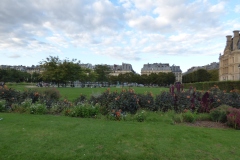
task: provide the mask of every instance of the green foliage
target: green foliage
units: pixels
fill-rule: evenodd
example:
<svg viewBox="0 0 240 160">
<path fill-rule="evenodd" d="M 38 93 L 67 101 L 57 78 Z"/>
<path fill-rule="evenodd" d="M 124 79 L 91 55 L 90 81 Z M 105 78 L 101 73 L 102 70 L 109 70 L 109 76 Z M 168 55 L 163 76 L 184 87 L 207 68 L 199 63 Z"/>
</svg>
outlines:
<svg viewBox="0 0 240 160">
<path fill-rule="evenodd" d="M 137 96 L 139 100 L 139 103 L 138 101 L 140 108 L 152 111 L 156 111 L 157 109 L 157 108 L 154 103 L 155 103 L 154 101 L 154 97 L 152 93 L 151 92 L 147 92 L 144 94 L 137 94 Z"/>
<path fill-rule="evenodd" d="M 0 112 L 5 112 L 5 107 L 6 101 L 4 100 L 0 100 Z"/>
<path fill-rule="evenodd" d="M 87 96 L 85 95 L 80 94 L 80 95 L 77 99 L 73 100 L 73 101 L 75 105 L 87 103 Z"/>
<path fill-rule="evenodd" d="M 31 105 L 29 110 L 30 112 L 30 114 L 46 114 L 47 112 L 46 105 L 38 103 L 35 103 Z"/>
<path fill-rule="evenodd" d="M 227 122 L 227 115 L 229 108 L 233 108 L 227 105 L 221 105 L 219 106 L 218 107 L 211 110 L 210 112 L 210 116 L 212 121 L 220 122 L 224 123 Z"/>
<path fill-rule="evenodd" d="M 6 82 L 18 82 L 16 83 L 27 81 L 29 81 L 30 83 L 31 79 L 31 74 L 30 74 L 26 72 L 19 71 L 14 69 L 9 69 L 9 68 L 7 69 L 0 69 L 0 83 L 1 81 Z"/>
<path fill-rule="evenodd" d="M 229 92 L 235 90 L 240 90 L 240 81 L 213 81 L 209 82 L 205 82 L 189 83 L 184 83 L 184 88 L 187 89 L 192 86 L 193 87 L 197 89 L 198 90 L 208 90 L 213 86 L 217 86 L 223 91 Z"/>
<path fill-rule="evenodd" d="M 217 69 L 213 70 L 210 70 L 208 71 L 210 75 L 210 80 L 208 81 L 218 81 L 219 79 L 219 70 Z"/>
<path fill-rule="evenodd" d="M 26 98 L 28 99 L 26 99 L 20 104 L 15 104 L 13 108 L 15 113 L 16 112 L 22 113 L 27 112 L 30 108 L 32 104 L 32 99 Z"/>
<path fill-rule="evenodd" d="M 200 69 L 198 70 L 185 75 L 183 75 L 182 80 L 183 78 L 183 83 L 189 83 L 200 82 L 209 81 L 211 79 L 211 75 L 207 70 L 203 69 Z"/>
<path fill-rule="evenodd" d="M 210 121 L 211 119 L 210 114 L 208 113 L 199 113 L 195 115 L 196 117 L 196 121 Z"/>
<path fill-rule="evenodd" d="M 173 121 L 176 123 L 180 123 L 184 122 L 183 115 L 182 113 L 176 113 L 173 117 Z"/>
<path fill-rule="evenodd" d="M 167 110 L 172 110 L 174 105 L 174 97 L 170 94 L 172 93 L 166 92 L 165 91 L 161 93 L 162 94 L 157 95 L 155 99 L 155 103 L 159 110 L 165 112 L 169 111 Z"/>
<path fill-rule="evenodd" d="M 114 99 L 111 102 L 111 106 L 110 104 L 111 109 L 115 109 L 119 110 L 119 109 L 124 112 L 128 112 L 132 114 L 135 114 L 137 111 L 139 107 L 139 99 L 133 89 L 129 89 L 127 90 L 123 89 L 121 92 L 116 94 Z"/>
<path fill-rule="evenodd" d="M 97 81 L 100 82 L 108 82 L 109 80 L 108 81 L 108 76 L 111 71 L 110 67 L 106 65 L 95 65 L 95 66 L 94 70 L 97 75 Z"/>
<path fill-rule="evenodd" d="M 44 79 L 42 80 L 54 82 L 58 84 L 58 88 L 60 82 L 63 83 L 67 83 L 65 82 L 70 81 L 72 82 L 76 80 L 79 80 L 81 76 L 83 73 L 81 68 L 79 64 L 76 59 L 72 59 L 71 61 L 67 59 L 61 60 L 57 57 L 49 56 L 44 60 L 40 62 L 42 69 L 43 67 L 43 72 L 41 73 L 41 77 Z"/>
<path fill-rule="evenodd" d="M 135 115 L 135 118 L 137 122 L 144 122 L 145 121 L 147 117 L 146 116 L 146 112 L 143 110 L 138 111 Z"/>
<path fill-rule="evenodd" d="M 75 106 L 69 110 L 65 110 L 65 116 L 66 114 L 72 117 L 76 117 L 87 118 L 94 117 L 99 114 L 99 107 L 98 105 L 92 106 L 94 105 L 84 104 L 80 104 L 76 106 Z"/>
<path fill-rule="evenodd" d="M 6 110 L 12 111 L 13 110 L 12 105 L 12 104 L 16 103 L 21 104 L 19 103 L 23 102 L 24 98 L 22 96 L 21 92 L 17 91 L 13 89 L 3 88 L 1 86 L 0 91 L 0 101 L 1 99 L 6 101 L 5 106 Z"/>
<path fill-rule="evenodd" d="M 182 114 L 183 118 L 184 123 L 185 122 L 189 122 L 191 123 L 195 122 L 196 119 L 195 114 L 196 113 L 192 113 L 192 112 L 188 110 L 188 111 Z"/>
<path fill-rule="evenodd" d="M 70 109 L 70 107 L 71 109 L 73 105 L 72 102 L 69 101 L 65 99 L 64 100 L 60 100 L 56 102 L 54 102 L 51 104 L 52 105 L 47 107 L 48 111 L 48 113 L 53 114 L 58 114 L 62 113 L 62 112 Z"/>
</svg>

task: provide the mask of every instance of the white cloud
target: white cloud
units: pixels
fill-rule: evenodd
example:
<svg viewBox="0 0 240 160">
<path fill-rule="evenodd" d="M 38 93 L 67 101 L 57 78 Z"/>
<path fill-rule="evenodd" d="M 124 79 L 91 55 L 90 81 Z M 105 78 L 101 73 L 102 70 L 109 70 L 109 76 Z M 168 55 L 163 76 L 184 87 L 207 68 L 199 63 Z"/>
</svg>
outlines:
<svg viewBox="0 0 240 160">
<path fill-rule="evenodd" d="M 121 59 L 122 61 L 132 59 L 138 61 L 142 60 L 150 55 L 154 55 L 154 60 L 163 55 L 192 55 L 203 54 L 210 55 L 223 50 L 225 41 L 225 35 L 232 34 L 232 30 L 240 29 L 239 18 L 233 18 L 226 21 L 221 18 L 226 16 L 225 10 L 230 7 L 228 1 L 219 1 L 215 2 L 204 0 L 197 0 L 193 1 L 183 0 L 121 0 L 113 2 L 109 0 L 60 0 L 43 0 L 39 1 L 25 0 L 20 2 L 12 0 L 1 0 L 0 5 L 0 35 L 0 53 L 8 51 L 12 55 L 17 55 L 17 52 L 25 53 L 30 55 L 39 53 L 54 54 L 63 54 L 70 48 L 84 49 L 94 54 L 112 57 Z M 236 5 L 234 9 L 235 13 L 239 13 L 240 5 Z M 228 10 L 230 15 L 231 11 Z"/>
<path fill-rule="evenodd" d="M 234 9 L 234 10 L 236 13 L 240 13 L 240 5 L 236 5 Z"/>
</svg>

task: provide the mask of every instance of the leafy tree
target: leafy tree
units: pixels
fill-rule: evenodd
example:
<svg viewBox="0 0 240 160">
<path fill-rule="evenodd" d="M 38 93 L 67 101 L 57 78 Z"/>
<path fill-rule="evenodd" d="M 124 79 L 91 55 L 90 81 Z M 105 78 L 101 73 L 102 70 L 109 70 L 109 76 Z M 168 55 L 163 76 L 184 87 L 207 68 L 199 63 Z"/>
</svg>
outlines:
<svg viewBox="0 0 240 160">
<path fill-rule="evenodd" d="M 199 82 L 210 81 L 211 79 L 211 72 L 210 74 L 207 70 L 203 69 L 199 69 L 199 70 L 193 72 L 186 75 L 183 75 L 183 83 L 188 83 Z"/>
<path fill-rule="evenodd" d="M 165 83 L 165 84 L 169 84 L 167 85 L 172 84 L 175 82 L 175 78 L 176 78 L 174 74 L 175 73 L 170 72 L 166 74 L 166 78 L 167 76 Z"/>
<path fill-rule="evenodd" d="M 16 83 L 20 82 L 29 81 L 31 76 L 29 73 L 20 71 L 15 69 L 0 69 L 0 81 L 9 82 L 18 82 Z"/>
<path fill-rule="evenodd" d="M 219 79 L 219 70 L 217 69 L 213 70 L 210 70 L 208 71 L 210 75 L 210 81 L 218 81 Z"/>
<path fill-rule="evenodd" d="M 31 75 L 31 82 L 37 82 L 42 81 L 41 76 L 39 73 L 35 72 L 34 71 Z"/>
<path fill-rule="evenodd" d="M 49 56 L 51 57 L 47 57 L 46 60 L 44 60 L 40 62 L 41 66 L 44 70 L 42 74 L 41 73 L 41 77 L 43 80 L 55 82 L 58 84 L 58 88 L 59 87 L 59 83 L 65 83 L 65 85 L 68 81 L 72 82 L 78 80 L 80 80 L 82 75 L 83 75 L 83 72 L 79 64 L 81 63 L 75 59 L 70 60 L 66 59 L 65 60 L 61 60 L 57 57 L 55 57 Z"/>
<path fill-rule="evenodd" d="M 78 63 L 76 59 L 72 59 L 71 61 L 67 59 L 63 60 L 59 65 L 59 66 L 61 73 L 62 77 L 62 81 L 65 83 L 69 81 L 72 82 L 80 79 L 82 75 L 82 70 L 79 64 L 81 63 L 79 61 Z"/>
<path fill-rule="evenodd" d="M 197 81 L 197 82 L 201 82 L 208 81 L 210 80 L 210 76 L 209 72 L 205 69 L 200 69 L 196 71 L 197 73 L 197 79 L 196 77 Z"/>
<path fill-rule="evenodd" d="M 97 73 L 92 70 L 87 68 L 84 68 L 82 69 L 83 71 L 81 75 L 81 79 L 80 80 L 84 82 L 95 82 L 97 79 Z"/>
<path fill-rule="evenodd" d="M 110 67 L 106 65 L 96 65 L 94 70 L 97 75 L 97 79 L 95 79 L 99 82 L 107 82 L 109 81 L 108 77 L 109 79 L 109 74 L 111 71 Z"/>
</svg>

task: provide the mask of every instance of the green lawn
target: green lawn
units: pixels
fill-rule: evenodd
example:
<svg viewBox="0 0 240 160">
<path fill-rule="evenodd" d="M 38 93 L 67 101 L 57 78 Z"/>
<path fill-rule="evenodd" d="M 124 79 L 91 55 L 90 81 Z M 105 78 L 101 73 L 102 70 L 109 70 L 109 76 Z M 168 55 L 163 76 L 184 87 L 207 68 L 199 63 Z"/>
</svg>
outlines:
<svg viewBox="0 0 240 160">
<path fill-rule="evenodd" d="M 192 127 L 183 125 L 172 125 L 165 115 L 159 115 L 159 121 L 155 122 L 141 122 L 143 123 L 128 121 L 111 121 L 103 119 L 90 119 L 74 118 L 62 116 L 44 115 L 37 115 L 9 113 L 0 113 L 0 118 L 4 118 L 0 122 L 0 159 L 5 160 L 9 159 L 16 160 L 20 160 L 32 159 L 36 160 L 82 159 L 101 159 L 105 160 L 112 159 L 127 159 L 131 160 L 148 159 L 166 159 L 177 160 L 182 159 L 197 160 L 201 159 L 208 160 L 236 160 L 240 158 L 239 145 L 240 147 L 239 131 L 231 129 L 216 129 Z"/>
<path fill-rule="evenodd" d="M 56 89 L 58 89 L 63 99 L 64 98 L 68 98 L 66 99 L 71 100 L 75 99 L 80 96 L 80 94 L 86 95 L 88 98 L 93 94 L 99 94 L 107 90 L 107 88 L 81 88 L 75 87 L 77 88 L 64 87 L 60 87 Z M 141 93 L 152 92 L 154 96 L 165 90 L 166 91 L 168 91 L 168 88 L 163 88 L 141 87 L 130 87 L 135 90 L 136 93 Z M 8 85 L 7 84 L 8 88 L 12 88 L 21 91 L 23 91 L 27 89 L 36 89 L 41 90 L 45 89 L 45 87 L 41 88 L 34 86 L 34 84 L 30 85 L 29 84 L 25 85 L 19 85 L 15 84 L 17 85 Z M 129 87 L 118 88 L 116 87 L 111 87 L 110 90 L 112 91 L 116 91 L 120 92 L 123 89 L 129 89 Z M 33 87 L 35 88 L 32 88 Z"/>
</svg>

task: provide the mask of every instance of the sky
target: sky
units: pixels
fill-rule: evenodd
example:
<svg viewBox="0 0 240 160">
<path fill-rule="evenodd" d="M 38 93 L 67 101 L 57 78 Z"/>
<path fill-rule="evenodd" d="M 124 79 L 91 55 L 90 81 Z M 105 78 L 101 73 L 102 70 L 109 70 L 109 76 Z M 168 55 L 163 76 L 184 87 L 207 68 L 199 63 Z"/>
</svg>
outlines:
<svg viewBox="0 0 240 160">
<path fill-rule="evenodd" d="M 81 63 L 102 64 L 107 64 L 111 65 L 115 64 L 130 63 L 135 71 L 139 74 L 144 64 L 151 63 L 167 63 L 179 66 L 183 72 L 194 66 L 201 66 L 209 64 L 213 62 L 219 62 L 219 54 L 222 53 L 226 44 L 226 35 L 233 35 L 233 30 L 240 30 L 240 4 L 238 0 L 42 0 L 38 1 L 34 0 L 0 0 L 0 65 L 23 65 L 27 66 L 36 65 L 50 56 L 58 57 L 63 60 L 66 59 L 78 59 Z"/>
</svg>

